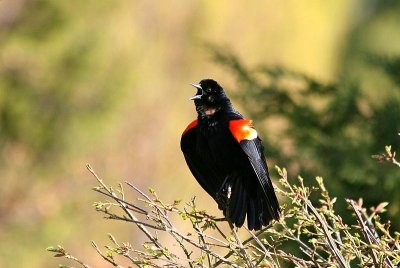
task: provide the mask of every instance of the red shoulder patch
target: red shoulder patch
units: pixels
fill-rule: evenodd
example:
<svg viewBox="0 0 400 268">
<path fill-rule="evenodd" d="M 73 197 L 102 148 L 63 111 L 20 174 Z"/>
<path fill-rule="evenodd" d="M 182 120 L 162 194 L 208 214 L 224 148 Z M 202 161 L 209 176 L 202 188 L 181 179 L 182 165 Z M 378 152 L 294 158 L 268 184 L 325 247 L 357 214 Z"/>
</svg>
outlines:
<svg viewBox="0 0 400 268">
<path fill-rule="evenodd" d="M 182 136 L 186 134 L 189 130 L 197 126 L 198 122 L 197 118 L 196 120 L 195 120 L 188 125 L 182 134 Z"/>
<path fill-rule="evenodd" d="M 251 140 L 257 138 L 258 135 L 256 130 L 254 129 L 252 124 L 252 120 L 240 119 L 236 120 L 233 120 L 229 121 L 229 128 L 231 132 L 234 137 L 239 143 L 243 140 Z"/>
</svg>

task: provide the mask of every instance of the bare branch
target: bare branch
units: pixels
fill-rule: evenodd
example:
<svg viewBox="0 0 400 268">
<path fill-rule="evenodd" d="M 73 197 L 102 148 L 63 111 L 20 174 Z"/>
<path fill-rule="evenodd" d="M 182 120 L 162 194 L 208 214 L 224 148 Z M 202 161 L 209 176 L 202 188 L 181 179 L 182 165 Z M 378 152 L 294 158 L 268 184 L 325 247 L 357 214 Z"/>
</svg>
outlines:
<svg viewBox="0 0 400 268">
<path fill-rule="evenodd" d="M 130 210 L 128 210 L 126 206 L 123 202 L 116 200 L 121 206 L 121 207 L 124 211 L 129 217 L 131 219 L 135 222 L 136 226 L 159 248 L 160 249 L 164 248 L 162 246 L 153 236 L 146 228 L 143 224 L 137 223 L 136 222 L 140 221 L 132 214 Z M 105 184 L 97 175 L 90 165 L 87 165 L 87 168 L 89 171 L 96 179 L 100 184 L 112 197 L 116 197 L 115 193 L 108 187 Z M 166 256 L 164 256 L 168 258 L 170 257 Z"/>
<path fill-rule="evenodd" d="M 93 247 L 104 260 L 115 267 L 122 267 L 118 262 L 119 258 L 125 258 L 130 264 L 140 267 L 217 267 L 221 265 L 232 267 L 264 267 L 279 268 L 286 265 L 300 267 L 334 267 L 349 268 L 351 262 L 363 267 L 376 267 L 393 268 L 400 263 L 400 234 L 393 235 L 389 228 L 390 224 L 381 223 L 379 214 L 383 212 L 388 204 L 384 202 L 371 209 L 371 213 L 362 208 L 362 202 L 347 200 L 355 213 L 358 224 L 349 226 L 344 223 L 341 216 L 335 214 L 334 205 L 336 198 L 331 198 L 321 178 L 316 178 L 319 187 L 307 187 L 300 176 L 297 184 L 288 182 L 286 169 L 279 169 L 281 189 L 276 190 L 287 198 L 291 205 L 282 205 L 280 221 L 275 221 L 255 233 L 244 227 L 249 234 L 248 238 L 242 241 L 239 236 L 239 230 L 230 224 L 231 234 L 225 230 L 227 220 L 210 215 L 196 206 L 195 199 L 181 205 L 179 200 L 167 203 L 160 199 L 156 192 L 150 189 L 150 194 L 146 194 L 132 183 L 125 182 L 137 197 L 134 202 L 125 201 L 125 193 L 121 184 L 115 189 L 108 187 L 88 165 L 88 169 L 100 185 L 93 189 L 111 200 L 95 203 L 95 208 L 107 218 L 135 224 L 145 235 L 146 240 L 143 244 L 144 250 L 133 249 L 129 242 L 118 243 L 113 236 L 109 235 L 112 245 L 106 246 L 107 252 L 102 252 L 95 242 L 92 242 Z M 57 257 L 63 257 L 73 260 L 85 268 L 91 267 L 67 253 L 61 246 L 57 248 L 51 247 L 49 251 L 55 252 Z M 300 255 L 298 251 L 291 251 L 284 247 L 288 241 L 293 241 L 304 254 Z M 189 224 L 190 232 L 184 231 L 176 220 L 176 216 Z M 311 194 L 318 195 L 320 207 L 315 206 L 310 200 Z M 172 243 L 177 247 L 166 247 Z M 359 239 L 362 235 L 366 239 Z M 166 235 L 159 236 L 162 232 Z"/>
</svg>

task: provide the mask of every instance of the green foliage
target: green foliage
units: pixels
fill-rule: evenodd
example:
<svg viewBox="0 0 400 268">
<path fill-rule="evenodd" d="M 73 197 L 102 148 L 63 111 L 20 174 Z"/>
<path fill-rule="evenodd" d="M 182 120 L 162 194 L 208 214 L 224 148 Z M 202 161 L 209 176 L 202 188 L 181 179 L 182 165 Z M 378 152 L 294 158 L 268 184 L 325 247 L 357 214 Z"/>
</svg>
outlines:
<svg viewBox="0 0 400 268">
<path fill-rule="evenodd" d="M 60 152 L 66 149 L 74 128 L 78 125 L 83 130 L 89 129 L 92 124 L 105 115 L 114 104 L 117 96 L 115 89 L 116 84 L 122 91 L 122 75 L 121 68 L 112 66 L 117 59 L 107 59 L 107 53 L 103 51 L 101 39 L 102 33 L 92 30 L 90 25 L 84 25 L 72 15 L 80 6 L 58 2 L 42 0 L 38 1 L 30 1 L 15 14 L 12 23 L 0 26 L 0 93 L 0 149 L 9 146 L 15 146 L 24 151 L 33 162 L 51 159 L 54 163 L 54 157 L 60 157 Z M 98 15 L 95 10 L 84 15 L 89 20 Z"/>
<path fill-rule="evenodd" d="M 43 255 L 37 254 L 51 238 L 55 229 L 73 214 L 84 214 L 85 208 L 81 207 L 73 212 L 68 208 L 75 207 L 81 192 L 73 190 L 71 186 L 80 177 L 64 170 L 63 164 L 68 163 L 68 169 L 72 171 L 74 162 L 79 162 L 93 152 L 95 144 L 106 134 L 105 130 L 113 128 L 112 112 L 123 104 L 120 97 L 129 89 L 132 93 L 133 67 L 127 67 L 131 54 L 121 47 L 120 43 L 109 42 L 115 31 L 115 22 L 108 19 L 122 2 L 73 1 L 29 0 L 25 1 L 0 1 L 0 159 L 1 195 L 0 213 L 8 217 L 0 217 L 0 235 L 2 242 L 0 248 L 0 267 L 38 267 L 49 266 L 43 262 Z M 64 176 L 71 177 L 63 188 L 56 186 Z M 67 235 L 69 228 L 63 228 L 62 234 Z M 72 227 L 77 221 L 67 221 Z M 17 248 L 12 252 L 8 248 Z M 52 194 L 58 198 L 52 199 Z M 31 237 L 27 242 L 25 237 Z"/>
<path fill-rule="evenodd" d="M 126 222 L 136 225 L 146 238 L 141 249 L 135 248 L 128 242 L 118 242 L 114 235 L 108 234 L 111 244 L 105 246 L 105 252 L 93 241 L 92 246 L 105 261 L 116 267 L 136 265 L 140 267 L 216 267 L 226 265 L 232 267 L 397 267 L 400 263 L 400 233 L 390 229 L 390 222 L 384 223 L 381 218 L 389 203 L 383 202 L 368 210 L 364 208 L 362 198 L 357 201 L 345 199 L 348 206 L 347 217 L 343 217 L 336 212 L 336 197 L 332 198 L 321 177 L 317 177 L 313 186 L 306 185 L 302 177 L 298 177 L 295 183 L 289 183 L 287 170 L 276 167 L 280 178 L 278 192 L 287 202 L 283 206 L 280 220 L 257 232 L 250 231 L 245 227 L 238 230 L 231 225 L 227 232 L 225 219 L 220 219 L 199 208 L 194 199 L 183 205 L 178 201 L 167 203 L 161 200 L 154 189 L 149 190 L 149 195 L 127 181 L 126 186 L 138 196 L 134 201 L 125 199 L 125 191 L 120 183 L 116 191 L 110 187 L 88 166 L 89 171 L 93 174 L 99 185 L 93 189 L 110 200 L 95 203 L 95 209 L 107 218 Z M 55 253 L 54 257 L 63 257 L 78 263 L 84 267 L 91 267 L 79 259 L 71 255 L 61 246 L 47 248 L 48 251 Z M 386 148 L 386 153 L 381 155 L 379 159 L 388 161 L 400 167 L 391 148 Z M 246 234 L 248 238 L 242 241 L 239 234 Z M 296 245 L 292 251 L 288 244 Z M 349 223 L 343 218 L 353 218 Z M 312 202 L 311 197 L 318 201 Z"/>
</svg>

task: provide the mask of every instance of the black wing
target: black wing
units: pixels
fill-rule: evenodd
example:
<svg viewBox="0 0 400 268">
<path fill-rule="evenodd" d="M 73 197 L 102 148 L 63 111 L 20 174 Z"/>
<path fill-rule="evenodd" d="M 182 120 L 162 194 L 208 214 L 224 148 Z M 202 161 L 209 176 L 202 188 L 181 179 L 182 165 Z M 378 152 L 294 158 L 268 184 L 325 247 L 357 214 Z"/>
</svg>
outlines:
<svg viewBox="0 0 400 268">
<path fill-rule="evenodd" d="M 280 212 L 279 205 L 269 174 L 268 169 L 263 151 L 264 151 L 263 144 L 262 146 L 261 141 L 258 137 L 251 140 L 244 139 L 239 143 L 241 147 L 247 156 L 259 181 L 263 193 L 265 197 L 265 202 L 261 203 L 263 210 L 267 209 L 269 215 L 265 215 L 262 217 L 266 218 L 263 222 L 269 222 L 269 219 L 274 219 L 278 220 Z"/>
<path fill-rule="evenodd" d="M 240 146 L 247 157 L 258 180 L 261 189 L 258 189 L 257 192 L 261 191 L 261 203 L 258 204 L 258 209 L 262 209 L 262 218 L 263 224 L 268 222 L 272 219 L 279 219 L 279 213 L 280 213 L 278 201 L 270 178 L 264 154 L 264 149 L 256 130 L 252 126 L 251 120 L 241 119 L 237 119 L 229 121 L 229 127 L 232 134 Z"/>
<path fill-rule="evenodd" d="M 207 158 L 201 157 L 196 149 L 197 143 L 197 125 L 184 132 L 181 138 L 181 149 L 183 153 L 188 166 L 194 176 L 198 182 L 207 193 L 215 199 L 216 198 L 216 194 L 221 186 L 221 182 L 217 178 L 221 177 L 220 176 L 217 171 L 213 169 L 213 165 L 207 164 Z"/>
</svg>

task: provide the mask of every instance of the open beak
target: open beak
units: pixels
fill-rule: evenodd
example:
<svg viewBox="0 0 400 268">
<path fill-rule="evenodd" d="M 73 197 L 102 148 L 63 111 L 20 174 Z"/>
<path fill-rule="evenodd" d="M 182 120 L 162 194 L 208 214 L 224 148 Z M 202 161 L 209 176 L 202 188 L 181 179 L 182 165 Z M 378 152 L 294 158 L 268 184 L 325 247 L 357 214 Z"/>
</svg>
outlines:
<svg viewBox="0 0 400 268">
<path fill-rule="evenodd" d="M 196 95 L 190 98 L 190 100 L 196 100 L 201 99 L 203 90 L 200 84 L 190 84 L 194 87 L 198 89 L 198 91 Z"/>
</svg>

